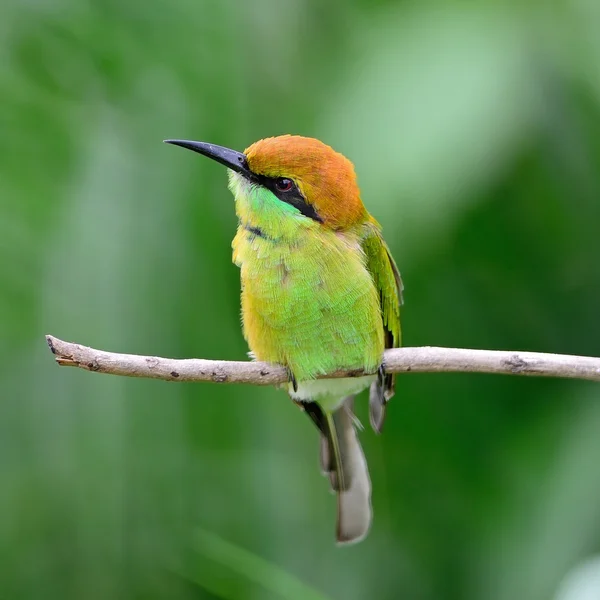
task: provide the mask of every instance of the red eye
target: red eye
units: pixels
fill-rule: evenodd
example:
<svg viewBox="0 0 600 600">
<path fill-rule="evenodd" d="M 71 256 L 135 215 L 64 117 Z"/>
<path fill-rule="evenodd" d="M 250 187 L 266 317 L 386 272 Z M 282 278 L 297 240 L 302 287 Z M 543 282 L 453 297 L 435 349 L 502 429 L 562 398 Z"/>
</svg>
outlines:
<svg viewBox="0 0 600 600">
<path fill-rule="evenodd" d="M 293 181 L 287 178 L 278 178 L 275 182 L 276 189 L 280 192 L 287 192 L 291 191 L 294 186 Z"/>
</svg>

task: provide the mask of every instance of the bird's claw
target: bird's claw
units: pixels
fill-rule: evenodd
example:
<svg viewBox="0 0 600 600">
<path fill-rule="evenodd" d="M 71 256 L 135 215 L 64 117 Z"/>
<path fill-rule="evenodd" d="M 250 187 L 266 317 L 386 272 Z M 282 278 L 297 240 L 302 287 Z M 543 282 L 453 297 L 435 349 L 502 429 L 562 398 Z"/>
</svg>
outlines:
<svg viewBox="0 0 600 600">
<path fill-rule="evenodd" d="M 288 368 L 286 368 L 288 376 L 288 380 L 292 385 L 293 391 L 296 392 L 298 391 L 298 385 L 295 377 L 292 371 Z"/>
<path fill-rule="evenodd" d="M 379 367 L 377 371 L 377 381 L 379 386 L 383 388 L 386 374 L 385 367 L 383 363 L 379 366 Z"/>
</svg>

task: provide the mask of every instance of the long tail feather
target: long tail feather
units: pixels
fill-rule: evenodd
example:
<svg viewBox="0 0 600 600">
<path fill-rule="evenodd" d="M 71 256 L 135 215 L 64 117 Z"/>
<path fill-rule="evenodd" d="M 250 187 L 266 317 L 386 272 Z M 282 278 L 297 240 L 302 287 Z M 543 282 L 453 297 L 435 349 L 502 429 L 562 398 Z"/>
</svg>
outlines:
<svg viewBox="0 0 600 600">
<path fill-rule="evenodd" d="M 371 499 L 371 485 L 366 461 L 355 430 L 356 420 L 353 410 L 353 396 L 349 396 L 334 412 L 326 412 L 316 402 L 302 403 L 302 407 L 320 431 L 320 463 L 322 471 L 329 479 L 332 490 L 337 493 L 338 513 L 336 535 L 338 543 L 351 543 L 360 541 L 368 532 L 372 518 Z"/>
<path fill-rule="evenodd" d="M 353 408 L 353 397 L 349 396 L 336 411 L 324 413 L 328 428 L 327 437 L 329 476 L 332 489 L 337 492 L 338 512 L 336 535 L 338 543 L 350 543 L 360 541 L 369 530 L 372 516 L 371 501 L 371 485 L 366 461 L 355 430 Z"/>
<path fill-rule="evenodd" d="M 325 415 L 320 406 L 315 402 L 304 403 L 300 402 L 298 404 L 311 419 L 320 432 L 320 464 L 322 473 L 328 476 L 334 467 L 331 461 L 332 454 L 329 441 L 329 429 Z"/>
</svg>

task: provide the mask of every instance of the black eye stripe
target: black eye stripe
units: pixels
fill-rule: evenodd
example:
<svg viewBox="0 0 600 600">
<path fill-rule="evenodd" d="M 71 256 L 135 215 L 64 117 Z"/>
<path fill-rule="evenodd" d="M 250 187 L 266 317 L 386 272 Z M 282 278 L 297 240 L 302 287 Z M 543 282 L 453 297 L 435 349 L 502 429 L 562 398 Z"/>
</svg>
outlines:
<svg viewBox="0 0 600 600">
<path fill-rule="evenodd" d="M 287 191 L 280 191 L 277 186 L 277 182 L 283 178 L 270 178 L 263 176 L 257 176 L 258 183 L 272 192 L 278 199 L 295 207 L 301 214 L 318 222 L 324 222 L 312 205 L 307 202 L 298 188 L 295 183 L 291 179 L 292 187 Z"/>
</svg>

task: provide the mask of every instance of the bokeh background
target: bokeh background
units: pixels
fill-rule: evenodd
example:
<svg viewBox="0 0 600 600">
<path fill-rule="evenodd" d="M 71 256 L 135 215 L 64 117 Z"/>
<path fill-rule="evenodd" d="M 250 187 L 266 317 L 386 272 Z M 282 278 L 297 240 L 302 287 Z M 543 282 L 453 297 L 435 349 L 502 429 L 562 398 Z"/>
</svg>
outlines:
<svg viewBox="0 0 600 600">
<path fill-rule="evenodd" d="M 132 380 L 57 368 L 44 343 L 46 333 L 109 350 L 168 356 L 243 359 L 247 350 L 239 325 L 239 272 L 229 259 L 236 221 L 224 169 L 209 160 L 160 143 L 167 136 L 198 139 L 242 149 L 258 138 L 290 132 L 319 137 L 354 160 L 366 205 L 381 222 L 405 280 L 404 343 L 600 355 L 600 6 L 596 0 L 429 2 L 370 0 L 127 0 L 3 0 L 0 6 L 0 593 L 1 599 L 225 599 L 590 600 L 600 594 L 600 388 L 596 383 L 477 375 L 407 375 L 400 378 L 383 437 L 362 433 L 373 481 L 375 521 L 369 538 L 355 547 L 334 546 L 334 500 L 317 468 L 317 433 L 282 393 L 272 389 Z"/>
</svg>

